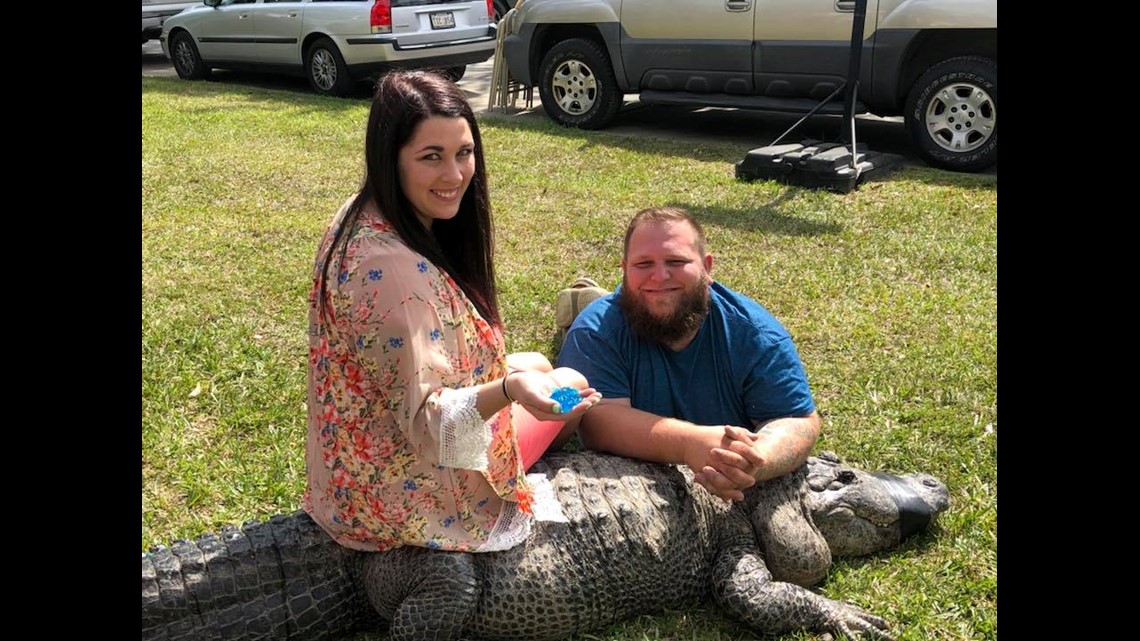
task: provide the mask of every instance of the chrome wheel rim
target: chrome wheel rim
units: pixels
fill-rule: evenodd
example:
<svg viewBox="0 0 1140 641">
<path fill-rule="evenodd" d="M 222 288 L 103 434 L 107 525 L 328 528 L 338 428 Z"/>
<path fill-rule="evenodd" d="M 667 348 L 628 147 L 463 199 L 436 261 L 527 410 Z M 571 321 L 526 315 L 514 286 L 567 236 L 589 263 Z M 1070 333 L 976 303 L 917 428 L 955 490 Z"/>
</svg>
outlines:
<svg viewBox="0 0 1140 641">
<path fill-rule="evenodd" d="M 973 151 L 985 145 L 993 136 L 996 126 L 996 110 L 993 98 L 984 90 L 976 85 L 968 83 L 954 83 L 941 88 L 927 106 L 925 121 L 928 134 L 933 141 L 945 150 L 958 153 Z"/>
<path fill-rule="evenodd" d="M 330 90 L 336 84 L 337 76 L 337 67 L 336 62 L 331 52 L 323 48 L 316 50 L 313 54 L 310 65 L 312 77 L 315 83 L 321 90 L 326 91 Z"/>
<path fill-rule="evenodd" d="M 565 112 L 572 115 L 580 115 L 589 111 L 594 105 L 597 99 L 598 91 L 595 76 L 591 69 L 580 61 L 576 60 L 569 60 L 562 63 L 555 69 L 551 82 L 551 90 L 557 104 Z"/>
<path fill-rule="evenodd" d="M 191 45 L 184 39 L 179 39 L 175 46 L 174 55 L 174 61 L 180 71 L 185 75 L 189 75 L 193 73 L 195 66 L 194 54 Z"/>
</svg>

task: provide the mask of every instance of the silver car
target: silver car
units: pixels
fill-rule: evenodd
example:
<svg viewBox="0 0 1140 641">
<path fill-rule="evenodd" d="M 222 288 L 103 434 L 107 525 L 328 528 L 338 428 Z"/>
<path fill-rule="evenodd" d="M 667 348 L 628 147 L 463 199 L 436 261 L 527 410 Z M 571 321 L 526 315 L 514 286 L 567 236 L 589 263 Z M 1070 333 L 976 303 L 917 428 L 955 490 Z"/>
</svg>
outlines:
<svg viewBox="0 0 1140 641">
<path fill-rule="evenodd" d="M 184 9 L 201 3 L 201 0 L 197 2 L 167 2 L 163 0 L 142 0 L 142 43 L 146 43 L 148 40 L 160 37 L 164 20 L 180 12 Z"/>
<path fill-rule="evenodd" d="M 493 0 L 208 0 L 164 21 L 161 38 L 162 49 L 181 78 L 191 80 L 207 78 L 213 68 L 244 69 L 304 75 L 317 93 L 332 95 L 348 95 L 356 82 L 392 68 L 438 68 L 457 81 L 468 65 L 486 61 L 494 54 L 497 30 L 492 17 L 495 10 Z"/>
</svg>

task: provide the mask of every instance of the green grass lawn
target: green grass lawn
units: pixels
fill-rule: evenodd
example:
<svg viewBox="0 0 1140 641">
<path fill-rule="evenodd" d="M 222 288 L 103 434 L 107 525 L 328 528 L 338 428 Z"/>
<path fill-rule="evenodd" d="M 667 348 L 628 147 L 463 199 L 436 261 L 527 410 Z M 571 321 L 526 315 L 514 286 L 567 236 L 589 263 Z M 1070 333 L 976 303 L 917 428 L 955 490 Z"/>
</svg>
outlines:
<svg viewBox="0 0 1140 641">
<path fill-rule="evenodd" d="M 769 183 L 735 181 L 732 166 L 753 146 L 626 137 L 488 117 L 481 121 L 495 217 L 498 277 L 509 351 L 538 350 L 554 358 L 554 302 L 558 290 L 588 274 L 610 289 L 617 285 L 623 228 L 633 213 L 645 206 L 671 204 L 687 207 L 704 223 L 715 258 L 714 278 L 759 300 L 783 322 L 797 342 L 823 419 L 822 448 L 863 469 L 934 473 L 950 487 L 952 505 L 934 528 L 893 551 L 868 558 L 838 560 L 821 592 L 886 617 L 899 640 L 997 639 L 996 178 L 907 167 L 845 195 Z M 297 509 L 304 486 L 306 299 L 317 240 L 334 211 L 359 186 L 368 102 L 204 82 L 142 78 L 142 548 Z M 721 641 L 760 638 L 707 606 L 634 620 L 580 639 Z M 802 632 L 784 640 L 818 638 Z"/>
</svg>

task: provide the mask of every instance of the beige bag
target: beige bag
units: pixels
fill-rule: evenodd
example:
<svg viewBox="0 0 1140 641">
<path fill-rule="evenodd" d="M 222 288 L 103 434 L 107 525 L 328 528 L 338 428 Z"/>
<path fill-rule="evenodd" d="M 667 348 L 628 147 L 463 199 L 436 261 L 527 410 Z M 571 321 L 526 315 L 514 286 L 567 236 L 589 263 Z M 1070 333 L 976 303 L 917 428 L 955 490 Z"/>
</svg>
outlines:
<svg viewBox="0 0 1140 641">
<path fill-rule="evenodd" d="M 592 279 L 583 277 L 578 279 L 569 287 L 560 291 L 556 300 L 556 323 L 558 330 L 558 344 L 561 345 L 565 338 L 569 328 L 578 314 L 591 302 L 611 292 L 601 287 Z"/>
</svg>

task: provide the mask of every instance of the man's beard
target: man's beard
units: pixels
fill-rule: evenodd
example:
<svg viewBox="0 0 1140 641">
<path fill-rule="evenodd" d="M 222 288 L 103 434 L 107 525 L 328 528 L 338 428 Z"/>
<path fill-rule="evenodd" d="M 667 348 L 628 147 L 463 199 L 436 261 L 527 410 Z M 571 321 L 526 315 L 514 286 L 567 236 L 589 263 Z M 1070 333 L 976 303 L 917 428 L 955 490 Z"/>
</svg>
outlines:
<svg viewBox="0 0 1140 641">
<path fill-rule="evenodd" d="M 619 298 L 619 304 L 627 323 L 634 335 L 649 342 L 667 345 L 693 334 L 700 326 L 708 312 L 709 306 L 709 294 L 707 281 L 683 292 L 675 309 L 664 318 L 654 315 L 629 287 L 623 276 L 622 292 Z"/>
</svg>

